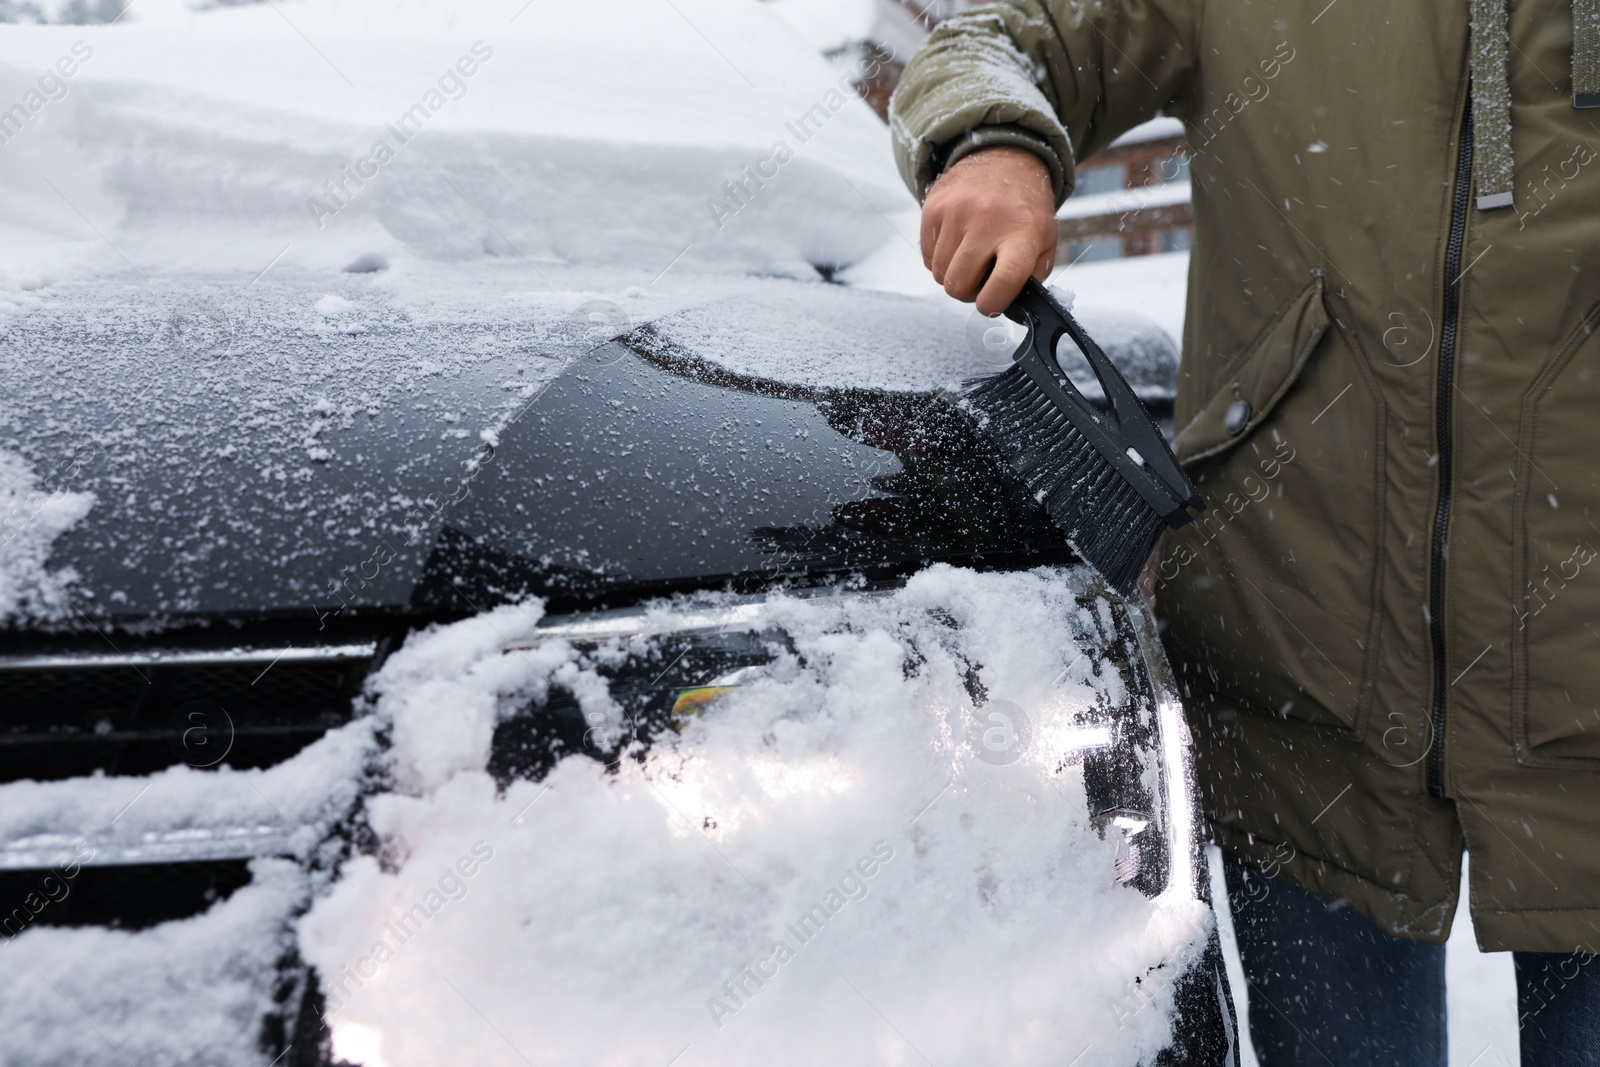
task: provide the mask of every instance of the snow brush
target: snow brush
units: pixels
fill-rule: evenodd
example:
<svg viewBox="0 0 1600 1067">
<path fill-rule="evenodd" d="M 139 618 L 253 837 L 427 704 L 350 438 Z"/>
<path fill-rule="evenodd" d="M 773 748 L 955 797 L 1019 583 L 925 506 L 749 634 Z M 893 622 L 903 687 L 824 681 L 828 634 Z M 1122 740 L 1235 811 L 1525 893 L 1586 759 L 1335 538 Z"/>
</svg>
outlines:
<svg viewBox="0 0 1600 1067">
<path fill-rule="evenodd" d="M 1165 528 L 1185 526 L 1205 506 L 1157 426 L 1118 369 L 1075 320 L 1037 280 L 1030 278 L 1004 315 L 1029 330 L 1009 369 L 967 383 L 961 405 L 977 417 L 978 427 L 1076 550 L 1118 592 L 1131 596 L 1145 562 Z M 1110 410 L 1095 407 L 1061 370 L 1054 353 L 1063 334 L 1072 338 L 1098 378 Z"/>
</svg>

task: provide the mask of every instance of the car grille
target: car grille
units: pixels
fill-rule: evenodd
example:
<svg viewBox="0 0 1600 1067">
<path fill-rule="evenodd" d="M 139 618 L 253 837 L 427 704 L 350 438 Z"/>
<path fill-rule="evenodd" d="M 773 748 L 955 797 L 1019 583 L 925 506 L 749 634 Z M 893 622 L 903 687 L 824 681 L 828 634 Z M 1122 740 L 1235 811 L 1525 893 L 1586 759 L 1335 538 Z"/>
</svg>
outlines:
<svg viewBox="0 0 1600 1067">
<path fill-rule="evenodd" d="M 247 860 L 223 860 L 170 863 L 83 867 L 68 877 L 57 871 L 0 871 L 0 929 L 12 937 L 33 926 L 101 926 L 133 930 L 196 914 L 220 899 L 225 899 L 251 880 Z M 49 900 L 36 914 L 27 906 L 30 896 L 35 904 Z"/>
<path fill-rule="evenodd" d="M 321 660 L 286 658 L 277 662 L 261 655 L 220 662 L 165 662 L 161 659 L 64 662 L 49 660 L 0 662 L 0 693 L 6 694 L 0 714 L 0 781 L 65 779 L 88 774 L 146 775 L 181 762 L 196 767 L 227 765 L 237 769 L 271 766 L 288 758 L 335 726 L 345 723 L 371 660 L 370 652 Z"/>
<path fill-rule="evenodd" d="M 225 784 L 215 770 L 268 768 L 288 760 L 355 715 L 355 699 L 379 654 L 375 643 L 327 648 L 259 648 L 104 655 L 0 657 L 0 786 L 15 782 L 31 813 L 0 835 L 0 933 L 8 940 L 34 927 L 93 926 L 135 930 L 200 914 L 251 882 L 251 858 L 290 855 L 307 864 L 328 861 L 323 847 L 264 792 L 257 810 L 212 809 L 204 802 L 175 805 L 128 833 L 130 820 L 85 819 L 72 802 L 77 783 L 127 780 L 129 797 L 136 800 L 161 771 L 180 765 L 196 769 L 202 782 Z M 278 961 L 276 1008 L 261 1020 L 260 1045 L 284 1067 L 329 1063 L 314 980 L 291 948 Z"/>
</svg>

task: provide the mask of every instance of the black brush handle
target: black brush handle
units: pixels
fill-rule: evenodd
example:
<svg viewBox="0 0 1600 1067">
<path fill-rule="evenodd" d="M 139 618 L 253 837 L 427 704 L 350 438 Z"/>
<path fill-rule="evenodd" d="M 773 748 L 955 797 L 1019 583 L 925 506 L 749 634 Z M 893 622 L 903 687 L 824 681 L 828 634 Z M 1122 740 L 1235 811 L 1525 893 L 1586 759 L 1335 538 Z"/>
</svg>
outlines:
<svg viewBox="0 0 1600 1067">
<path fill-rule="evenodd" d="M 1151 416 L 1108 356 L 1041 283 L 1031 277 L 1004 314 L 1029 330 L 1016 362 L 1162 518 L 1170 526 L 1183 526 L 1192 520 L 1187 509 L 1204 510 L 1205 505 Z M 1093 406 L 1061 370 L 1054 353 L 1062 335 L 1070 336 L 1089 362 L 1101 384 L 1112 411 L 1108 414 Z"/>
</svg>

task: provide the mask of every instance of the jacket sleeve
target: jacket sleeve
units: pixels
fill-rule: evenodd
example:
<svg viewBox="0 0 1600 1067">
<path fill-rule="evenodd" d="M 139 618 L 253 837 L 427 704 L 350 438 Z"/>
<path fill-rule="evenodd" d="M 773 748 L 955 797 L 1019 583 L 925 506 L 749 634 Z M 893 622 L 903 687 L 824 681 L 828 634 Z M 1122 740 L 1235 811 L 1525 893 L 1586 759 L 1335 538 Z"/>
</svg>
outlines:
<svg viewBox="0 0 1600 1067">
<path fill-rule="evenodd" d="M 1051 170 L 1058 206 L 1072 191 L 1075 160 L 1103 148 L 1123 132 L 1161 112 L 1184 115 L 1198 55 L 1198 0 L 1002 0 L 955 16 L 941 23 L 907 65 L 891 103 L 890 123 L 897 166 L 919 202 L 942 170 L 977 148 L 1008 143 L 1037 152 Z"/>
</svg>

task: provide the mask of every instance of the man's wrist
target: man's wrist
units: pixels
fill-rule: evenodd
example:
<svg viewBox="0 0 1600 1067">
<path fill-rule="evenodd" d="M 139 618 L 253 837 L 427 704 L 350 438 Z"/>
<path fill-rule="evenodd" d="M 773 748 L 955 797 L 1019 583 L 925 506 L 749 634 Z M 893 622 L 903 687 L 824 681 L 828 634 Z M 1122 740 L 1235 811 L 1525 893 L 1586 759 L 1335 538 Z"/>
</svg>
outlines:
<svg viewBox="0 0 1600 1067">
<path fill-rule="evenodd" d="M 1004 147 L 1025 150 L 1039 159 L 1047 170 L 1056 206 L 1060 206 L 1067 194 L 1068 168 L 1051 148 L 1045 139 L 1021 127 L 1012 125 L 992 125 L 975 128 L 941 147 L 939 175 L 949 171 L 955 164 L 977 152 L 987 149 Z"/>
</svg>

